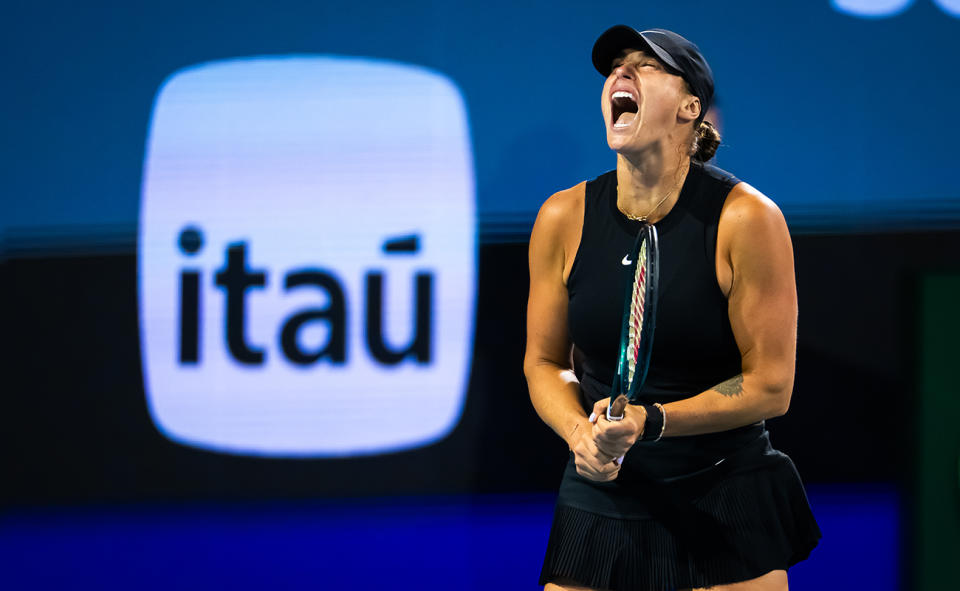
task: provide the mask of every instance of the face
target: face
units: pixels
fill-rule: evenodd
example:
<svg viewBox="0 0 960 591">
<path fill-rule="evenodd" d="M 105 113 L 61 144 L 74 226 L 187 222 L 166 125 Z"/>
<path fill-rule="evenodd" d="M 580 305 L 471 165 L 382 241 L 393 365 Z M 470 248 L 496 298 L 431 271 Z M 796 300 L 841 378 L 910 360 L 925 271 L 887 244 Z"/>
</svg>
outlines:
<svg viewBox="0 0 960 591">
<path fill-rule="evenodd" d="M 611 149 L 624 154 L 640 152 L 658 143 L 673 143 L 689 132 L 685 123 L 695 120 L 699 112 L 699 100 L 688 93 L 682 78 L 667 71 L 663 64 L 649 54 L 639 50 L 627 49 L 614 62 L 614 67 L 604 84 L 602 98 L 602 109 L 607 131 L 607 140 Z"/>
</svg>

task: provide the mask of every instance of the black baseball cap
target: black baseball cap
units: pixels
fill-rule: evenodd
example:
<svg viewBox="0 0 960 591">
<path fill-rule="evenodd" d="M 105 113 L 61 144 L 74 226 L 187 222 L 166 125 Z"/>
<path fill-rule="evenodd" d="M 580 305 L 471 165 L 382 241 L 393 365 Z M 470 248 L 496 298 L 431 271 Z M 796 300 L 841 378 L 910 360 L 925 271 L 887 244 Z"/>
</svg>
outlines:
<svg viewBox="0 0 960 591">
<path fill-rule="evenodd" d="M 605 31 L 595 42 L 592 53 L 592 60 L 595 67 L 602 75 L 607 76 L 612 72 L 612 63 L 624 49 L 648 50 L 662 62 L 669 71 L 682 77 L 689 85 L 693 95 L 697 96 L 701 103 L 701 113 L 697 123 L 703 119 L 712 102 L 714 91 L 714 82 L 711 68 L 697 46 L 677 33 L 662 29 L 654 29 L 639 31 L 625 25 L 617 25 Z"/>
</svg>

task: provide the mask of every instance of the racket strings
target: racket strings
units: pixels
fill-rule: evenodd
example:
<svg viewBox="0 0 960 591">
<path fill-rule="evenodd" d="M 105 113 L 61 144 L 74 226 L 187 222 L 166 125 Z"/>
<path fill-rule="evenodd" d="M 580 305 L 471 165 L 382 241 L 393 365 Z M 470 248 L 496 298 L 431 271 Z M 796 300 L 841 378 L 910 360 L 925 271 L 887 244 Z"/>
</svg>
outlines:
<svg viewBox="0 0 960 591">
<path fill-rule="evenodd" d="M 642 334 L 646 293 L 647 271 L 647 244 L 644 240 L 638 253 L 631 297 L 627 357 L 627 383 L 632 384 L 640 353 L 640 342 Z"/>
</svg>

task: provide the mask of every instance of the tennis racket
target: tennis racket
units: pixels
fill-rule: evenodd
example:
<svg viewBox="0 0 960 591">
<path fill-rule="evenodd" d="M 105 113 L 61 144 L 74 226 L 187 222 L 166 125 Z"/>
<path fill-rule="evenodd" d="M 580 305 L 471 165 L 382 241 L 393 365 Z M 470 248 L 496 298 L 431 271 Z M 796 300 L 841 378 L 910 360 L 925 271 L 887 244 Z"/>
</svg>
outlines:
<svg viewBox="0 0 960 591">
<path fill-rule="evenodd" d="M 637 398 L 647 377 L 655 327 L 659 263 L 658 234 L 655 226 L 645 222 L 639 231 L 630 254 L 622 260 L 629 277 L 626 283 L 618 361 L 606 415 L 609 421 L 623 420 L 626 405 Z"/>
</svg>

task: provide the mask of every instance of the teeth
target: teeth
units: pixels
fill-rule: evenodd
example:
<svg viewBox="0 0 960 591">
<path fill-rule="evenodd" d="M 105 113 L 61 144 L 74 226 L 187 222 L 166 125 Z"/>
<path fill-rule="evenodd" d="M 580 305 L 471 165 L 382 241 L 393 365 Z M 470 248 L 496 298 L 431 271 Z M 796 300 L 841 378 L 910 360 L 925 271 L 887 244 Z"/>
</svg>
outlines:
<svg viewBox="0 0 960 591">
<path fill-rule="evenodd" d="M 633 100 L 633 96 L 631 93 L 624 91 L 618 91 L 613 93 L 612 97 L 613 99 L 622 98 L 627 98 Z"/>
</svg>

